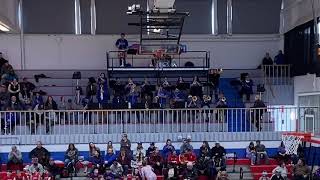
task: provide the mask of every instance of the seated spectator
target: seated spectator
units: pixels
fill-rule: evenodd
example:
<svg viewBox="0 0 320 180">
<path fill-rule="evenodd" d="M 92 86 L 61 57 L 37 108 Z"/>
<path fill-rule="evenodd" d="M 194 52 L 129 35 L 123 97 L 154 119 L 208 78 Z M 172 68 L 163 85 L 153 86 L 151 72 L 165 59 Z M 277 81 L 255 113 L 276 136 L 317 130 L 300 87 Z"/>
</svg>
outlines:
<svg viewBox="0 0 320 180">
<path fill-rule="evenodd" d="M 254 142 L 250 142 L 249 146 L 246 148 L 246 157 L 250 159 L 251 165 L 254 165 L 255 164 L 256 156 L 256 152 L 254 144 Z"/>
<path fill-rule="evenodd" d="M 36 92 L 34 93 L 35 95 L 33 98 L 32 105 L 32 109 L 35 110 L 43 110 L 44 108 L 44 102 L 43 98 L 40 94 L 40 92 Z"/>
<path fill-rule="evenodd" d="M 274 59 L 276 64 L 278 65 L 282 65 L 285 64 L 285 57 L 282 51 L 283 50 L 279 50 L 278 54 L 276 55 Z"/>
<path fill-rule="evenodd" d="M 23 166 L 22 153 L 18 150 L 16 146 L 12 146 L 11 151 L 9 153 L 8 157 L 7 170 L 11 171 L 18 170 L 22 171 L 23 170 Z M 17 167 L 19 168 L 15 168 L 15 166 Z"/>
<path fill-rule="evenodd" d="M 117 162 L 120 163 L 123 169 L 123 174 L 126 176 L 128 173 L 129 168 L 131 168 L 131 158 L 129 154 L 125 149 L 121 149 L 120 152 L 120 153 L 117 159 Z"/>
<path fill-rule="evenodd" d="M 142 168 L 140 170 L 140 174 L 142 179 L 147 180 L 157 180 L 157 176 L 153 171 L 152 167 L 149 164 L 148 166 L 146 161 L 143 161 L 142 164 Z"/>
<path fill-rule="evenodd" d="M 27 90 L 28 89 L 24 86 L 22 86 L 22 88 L 19 94 L 19 96 L 18 96 L 22 104 L 25 108 L 26 109 L 28 109 L 32 107 L 32 92 Z"/>
<path fill-rule="evenodd" d="M 25 88 L 26 90 L 26 91 L 31 93 L 34 89 L 35 90 L 36 87 L 33 83 L 29 82 L 27 78 L 25 77 L 24 77 L 22 82 L 20 82 L 20 86 L 23 87 L 20 89 Z"/>
<path fill-rule="evenodd" d="M 246 97 L 246 101 L 250 101 L 251 94 L 253 94 L 253 82 L 250 78 L 249 80 L 249 76 L 248 74 L 244 76 L 242 80 L 240 80 L 240 82 L 241 86 L 240 91 L 239 93 L 241 97 L 245 96 Z"/>
<path fill-rule="evenodd" d="M 50 177 L 54 179 L 59 179 L 59 177 L 56 177 L 60 175 L 62 171 L 55 163 L 53 159 L 54 158 L 50 158 L 48 166 L 46 168 L 47 171 L 49 176 Z"/>
<path fill-rule="evenodd" d="M 165 146 L 164 146 L 162 151 L 164 159 L 167 160 L 169 155 L 172 154 L 173 151 L 174 153 L 175 149 L 175 148 L 172 144 L 171 140 L 169 139 L 167 139 Z"/>
<path fill-rule="evenodd" d="M 229 180 L 228 176 L 227 171 L 223 170 L 225 171 L 219 171 L 217 175 L 217 178 L 215 179 L 220 180 Z"/>
<path fill-rule="evenodd" d="M 139 94 L 137 90 L 137 86 L 133 85 L 132 87 L 131 85 L 131 88 L 128 94 L 127 95 L 128 108 L 137 109 L 138 100 L 139 96 Z"/>
<path fill-rule="evenodd" d="M 198 175 L 197 170 L 192 163 L 188 163 L 182 174 L 183 179 L 193 180 L 197 180 L 198 179 Z"/>
<path fill-rule="evenodd" d="M 99 168 L 99 170 L 103 170 L 102 169 L 104 162 L 100 154 L 100 151 L 95 150 L 94 152 L 93 150 L 93 156 L 91 156 L 89 160 L 92 164 L 93 166 Z"/>
<path fill-rule="evenodd" d="M 193 147 L 190 143 L 191 141 L 191 137 L 187 137 L 187 139 L 185 139 L 184 138 L 183 143 L 180 148 L 180 153 L 185 153 L 188 148 L 190 150 L 193 151 Z"/>
<path fill-rule="evenodd" d="M 261 180 L 270 180 L 270 177 L 269 179 L 267 171 L 263 171 L 262 174 L 262 176 L 258 179 Z"/>
<path fill-rule="evenodd" d="M 194 164 L 195 164 L 195 163 L 197 159 L 197 158 L 194 152 L 190 149 L 186 149 L 185 153 L 180 154 L 179 159 L 180 163 L 184 165 L 185 165 L 190 162 Z"/>
<path fill-rule="evenodd" d="M 283 162 L 281 162 L 276 168 L 272 170 L 272 172 L 275 176 L 274 180 L 276 180 L 280 178 L 280 179 L 282 178 L 284 180 L 288 179 L 288 171 L 286 167 L 286 164 Z"/>
<path fill-rule="evenodd" d="M 11 101 L 8 102 L 7 107 L 11 108 L 10 109 L 10 110 L 15 111 L 23 110 L 23 108 L 21 104 L 18 100 L 16 96 L 11 96 Z"/>
<path fill-rule="evenodd" d="M 29 158 L 31 159 L 35 157 L 37 158 L 36 160 L 37 164 L 38 162 L 42 165 L 46 167 L 47 165 L 48 167 L 50 157 L 50 153 L 47 149 L 43 147 L 41 141 L 38 141 L 37 143 L 37 147 L 32 150 L 29 154 Z"/>
<path fill-rule="evenodd" d="M 161 175 L 162 173 L 163 163 L 163 159 L 160 153 L 158 148 L 156 148 L 156 150 L 150 155 L 149 159 L 149 163 L 152 167 L 154 170 L 154 171 L 157 175 Z"/>
<path fill-rule="evenodd" d="M 277 160 L 280 162 L 285 162 L 285 163 L 289 161 L 290 160 L 290 156 L 286 153 L 286 149 L 284 144 L 282 140 L 281 143 L 279 147 L 278 146 L 277 155 Z"/>
<path fill-rule="evenodd" d="M 286 178 L 284 178 L 281 174 L 281 173 L 279 169 L 275 171 L 271 178 L 271 180 L 286 180 Z"/>
<path fill-rule="evenodd" d="M 142 143 L 143 142 L 139 142 L 137 143 L 137 147 L 133 152 L 133 159 L 136 160 L 140 158 L 144 159 L 144 158 L 146 155 L 146 150 L 143 148 Z"/>
<path fill-rule="evenodd" d="M 120 149 L 126 150 L 125 151 L 126 153 L 131 154 L 131 141 L 128 139 L 127 134 L 123 134 L 122 137 L 121 141 L 120 142 Z"/>
<path fill-rule="evenodd" d="M 255 98 L 255 100 L 254 104 L 252 108 L 253 108 L 251 112 L 251 123 L 253 123 L 257 129 L 257 131 L 261 131 L 262 129 L 261 122 L 263 117 L 263 113 L 267 110 L 266 107 L 266 106 L 262 100 L 261 99 L 260 95 L 256 95 Z"/>
<path fill-rule="evenodd" d="M 196 164 L 196 167 L 199 172 L 199 175 L 208 176 L 209 176 L 210 166 L 210 157 L 206 156 L 206 154 L 201 154 L 199 158 L 198 159 L 195 164 Z"/>
<path fill-rule="evenodd" d="M 150 157 L 151 153 L 152 155 L 153 153 L 156 149 L 158 147 L 156 147 L 154 142 L 151 142 L 149 147 L 148 148 L 146 152 L 146 157 Z"/>
<path fill-rule="evenodd" d="M 215 145 L 211 150 L 211 154 L 213 159 L 221 159 L 222 163 L 222 164 L 226 164 L 226 159 L 225 154 L 226 156 L 226 151 L 224 147 L 220 145 L 221 144 L 217 141 L 215 144 Z"/>
<path fill-rule="evenodd" d="M 181 105 L 180 104 L 184 105 L 184 103 L 186 99 L 186 94 L 185 94 L 180 90 L 177 88 L 173 91 L 172 95 L 173 105 L 173 107 L 178 108 L 179 108 L 179 104 L 181 108 Z"/>
<path fill-rule="evenodd" d="M 92 171 L 89 176 L 89 179 L 92 180 L 99 180 L 104 176 L 100 175 L 99 168 L 98 167 L 94 167 Z"/>
<path fill-rule="evenodd" d="M 65 167 L 67 167 L 71 165 L 71 167 L 74 167 L 78 160 L 78 149 L 74 147 L 76 146 L 74 144 L 70 144 L 69 143 L 68 148 L 65 154 Z"/>
<path fill-rule="evenodd" d="M 123 109 L 127 107 L 125 100 L 122 96 L 118 95 L 115 95 L 112 100 L 112 103 L 113 109 Z"/>
<path fill-rule="evenodd" d="M 45 170 L 43 166 L 43 165 L 38 162 L 38 158 L 37 157 L 33 157 L 32 160 L 32 161 L 31 165 L 27 166 L 26 168 L 28 173 L 35 174 L 35 173 L 39 173 L 41 176 L 45 171 Z"/>
<path fill-rule="evenodd" d="M 114 180 L 116 178 L 113 174 L 109 167 L 107 167 L 104 174 L 104 179 L 107 180 Z M 111 166 L 113 164 L 112 162 Z"/>
<path fill-rule="evenodd" d="M 176 152 L 177 151 L 173 151 L 172 154 L 169 154 L 168 159 L 168 165 L 174 166 L 175 165 L 179 165 L 180 163 L 179 157 Z"/>
<path fill-rule="evenodd" d="M 294 166 L 293 171 L 293 179 L 296 180 L 305 180 L 309 179 L 310 169 L 306 164 L 304 159 L 299 159 L 297 164 Z"/>
<path fill-rule="evenodd" d="M 47 101 L 46 101 L 44 106 L 45 110 L 58 110 L 57 105 L 57 104 L 54 100 L 52 96 L 48 96 Z"/>
<path fill-rule="evenodd" d="M 265 164 L 269 164 L 269 158 L 264 145 L 260 143 L 262 142 L 259 140 L 257 140 L 256 142 L 255 151 L 256 149 L 257 162 L 256 162 L 259 166 L 260 164 L 262 159 L 266 160 L 265 161 Z"/>
<path fill-rule="evenodd" d="M 200 152 L 199 157 L 203 157 L 202 156 L 206 157 L 210 157 L 211 156 L 210 151 L 211 151 L 210 148 L 209 143 L 207 141 L 203 141 L 202 146 L 200 148 Z"/>
<path fill-rule="evenodd" d="M 93 156 L 94 156 L 94 152 L 97 151 L 98 151 L 100 155 L 100 149 L 97 147 L 96 146 L 93 142 L 90 142 L 89 145 L 89 158 Z"/>
<path fill-rule="evenodd" d="M 116 161 L 118 160 L 115 160 L 110 167 L 111 173 L 113 174 L 114 178 L 121 178 L 123 176 L 124 172 L 124 170 L 121 164 Z"/>
<path fill-rule="evenodd" d="M 112 164 L 117 158 L 117 156 L 113 149 L 112 149 L 110 146 L 107 150 L 104 161 L 104 163 L 106 167 L 110 167 Z"/>
<path fill-rule="evenodd" d="M 8 91 L 10 94 L 10 96 L 14 96 L 19 97 L 19 95 L 21 88 L 20 90 L 20 85 L 16 78 L 15 77 L 11 83 L 10 81 L 10 84 L 8 86 Z"/>
</svg>

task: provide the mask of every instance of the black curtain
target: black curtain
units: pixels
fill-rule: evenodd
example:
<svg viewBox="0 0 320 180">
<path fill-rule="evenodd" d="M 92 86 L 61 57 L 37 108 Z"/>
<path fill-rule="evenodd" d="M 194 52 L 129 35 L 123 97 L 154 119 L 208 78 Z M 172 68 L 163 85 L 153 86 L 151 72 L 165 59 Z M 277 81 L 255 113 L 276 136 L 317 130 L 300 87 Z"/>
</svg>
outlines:
<svg viewBox="0 0 320 180">
<path fill-rule="evenodd" d="M 316 46 L 315 43 L 315 35 L 318 35 L 314 31 L 314 21 L 310 21 L 293 29 L 285 34 L 285 44 L 284 48 L 285 54 L 287 60 L 292 66 L 292 76 L 304 75 L 307 73 L 313 73 L 320 74 L 320 65 L 319 56 L 315 56 L 314 54 Z"/>
</svg>

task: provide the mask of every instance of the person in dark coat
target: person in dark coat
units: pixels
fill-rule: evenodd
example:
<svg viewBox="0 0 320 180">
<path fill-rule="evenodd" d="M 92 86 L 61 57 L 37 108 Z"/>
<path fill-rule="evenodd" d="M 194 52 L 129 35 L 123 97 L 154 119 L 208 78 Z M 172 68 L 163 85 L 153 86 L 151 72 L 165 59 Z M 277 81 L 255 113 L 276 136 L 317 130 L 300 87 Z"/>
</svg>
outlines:
<svg viewBox="0 0 320 180">
<path fill-rule="evenodd" d="M 43 147 L 41 141 L 38 141 L 37 143 L 37 147 L 32 150 L 29 154 L 29 158 L 32 159 L 34 157 L 38 158 L 38 162 L 44 166 L 48 166 L 49 165 L 50 153 L 47 149 Z"/>
</svg>

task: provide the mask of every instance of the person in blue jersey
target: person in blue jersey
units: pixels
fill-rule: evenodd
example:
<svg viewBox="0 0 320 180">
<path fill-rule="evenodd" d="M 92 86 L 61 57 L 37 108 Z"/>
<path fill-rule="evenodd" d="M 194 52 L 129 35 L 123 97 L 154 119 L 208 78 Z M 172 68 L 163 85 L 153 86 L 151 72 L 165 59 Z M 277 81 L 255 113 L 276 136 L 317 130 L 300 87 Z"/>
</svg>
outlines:
<svg viewBox="0 0 320 180">
<path fill-rule="evenodd" d="M 126 51 L 129 45 L 127 40 L 125 38 L 125 33 L 121 33 L 121 37 L 116 41 L 116 44 L 115 44 L 119 51 L 118 55 L 120 67 L 124 67 L 126 63 Z"/>
<path fill-rule="evenodd" d="M 136 109 L 138 108 L 137 104 L 138 106 L 138 101 L 139 93 L 137 91 L 137 87 L 136 85 L 132 85 L 130 90 L 127 96 L 128 108 L 131 109 Z M 139 112 L 135 111 L 132 111 L 133 118 L 134 122 L 139 121 L 140 117 L 140 112 L 138 111 Z M 129 123 L 131 119 L 131 116 L 129 113 Z M 136 119 L 133 117 L 136 116 Z"/>
<path fill-rule="evenodd" d="M 175 152 L 175 148 L 172 144 L 172 143 L 171 139 L 167 139 L 165 146 L 164 145 L 162 153 L 165 161 L 167 161 L 169 154 L 170 156 L 173 152 L 174 150 Z"/>
<path fill-rule="evenodd" d="M 100 108 L 104 107 L 108 102 L 109 98 L 109 96 L 107 80 L 104 73 L 101 73 L 98 79 L 98 85 L 97 94 L 97 98 Z"/>
</svg>

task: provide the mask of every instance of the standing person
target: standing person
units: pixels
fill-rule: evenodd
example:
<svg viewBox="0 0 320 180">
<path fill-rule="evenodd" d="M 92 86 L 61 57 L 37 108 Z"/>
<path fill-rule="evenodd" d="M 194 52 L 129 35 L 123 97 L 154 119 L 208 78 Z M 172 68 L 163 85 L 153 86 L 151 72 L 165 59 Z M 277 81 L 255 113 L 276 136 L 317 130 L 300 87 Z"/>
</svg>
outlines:
<svg viewBox="0 0 320 180">
<path fill-rule="evenodd" d="M 46 113 L 46 133 L 49 133 L 51 128 L 54 124 L 55 118 L 55 112 L 50 112 Z M 57 103 L 54 101 L 52 96 L 48 96 L 44 106 L 45 111 L 46 110 L 57 110 L 58 108 Z"/>
<path fill-rule="evenodd" d="M 0 70 L 4 64 L 9 62 L 7 61 L 9 60 L 6 60 L 3 56 L 2 52 L 0 52 Z"/>
<path fill-rule="evenodd" d="M 120 142 L 120 149 L 126 150 L 124 151 L 128 154 L 132 153 L 131 152 L 131 141 L 128 139 L 127 134 L 123 134 L 122 137 L 121 141 Z"/>
<path fill-rule="evenodd" d="M 37 158 L 37 160 L 41 165 L 46 166 L 49 164 L 50 154 L 50 152 L 45 148 L 43 146 L 40 140 L 39 142 L 38 140 L 36 148 L 33 149 L 29 154 L 29 158 L 31 159 L 35 157 Z"/>
<path fill-rule="evenodd" d="M 210 96 L 216 101 L 218 100 L 219 88 L 220 80 L 220 76 L 222 72 L 222 69 L 211 69 L 209 72 L 209 80 L 211 92 L 210 90 Z"/>
<path fill-rule="evenodd" d="M 121 37 L 117 40 L 115 44 L 119 51 L 118 55 L 119 61 L 119 63 L 120 67 L 124 67 L 126 64 L 126 51 L 129 45 L 127 40 L 125 38 L 125 33 L 121 33 Z"/>
<path fill-rule="evenodd" d="M 108 88 L 107 79 L 104 73 L 101 73 L 99 77 L 98 78 L 98 85 L 97 94 L 97 98 L 100 108 L 102 108 L 107 104 L 109 99 L 109 95 Z"/>
<path fill-rule="evenodd" d="M 274 59 L 276 64 L 279 65 L 281 65 L 285 64 L 285 57 L 282 51 L 283 50 L 279 50 L 277 55 L 276 55 Z"/>
<path fill-rule="evenodd" d="M 90 104 L 93 103 L 93 98 L 94 100 L 93 96 L 94 98 L 97 94 L 97 84 L 95 78 L 91 77 L 90 76 L 86 89 L 86 98 L 88 99 Z"/>
<path fill-rule="evenodd" d="M 260 95 L 256 95 L 255 97 L 255 101 L 253 106 L 252 107 L 252 111 L 253 111 L 251 115 L 251 123 L 253 123 L 257 129 L 257 131 L 261 131 L 262 129 L 261 122 L 263 117 L 263 113 L 267 110 L 266 107 L 265 103 L 262 101 Z"/>
<path fill-rule="evenodd" d="M 23 170 L 23 166 L 22 153 L 18 150 L 16 146 L 12 146 L 12 148 L 8 156 L 7 170 L 18 170 L 22 171 Z M 14 169 L 13 166 L 17 166 L 19 167 L 18 169 Z"/>
</svg>

